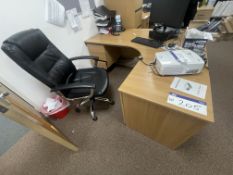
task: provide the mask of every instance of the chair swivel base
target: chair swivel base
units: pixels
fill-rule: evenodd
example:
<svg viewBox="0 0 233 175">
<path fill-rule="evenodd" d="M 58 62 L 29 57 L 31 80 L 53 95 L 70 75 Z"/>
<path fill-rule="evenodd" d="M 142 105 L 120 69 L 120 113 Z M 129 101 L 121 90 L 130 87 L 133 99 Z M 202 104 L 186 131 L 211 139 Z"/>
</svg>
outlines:
<svg viewBox="0 0 233 175">
<path fill-rule="evenodd" d="M 107 98 L 100 97 L 96 97 L 93 99 L 86 99 L 82 101 L 79 105 L 77 105 L 75 110 L 76 112 L 80 112 L 80 110 L 81 112 L 80 107 L 89 102 L 90 102 L 90 114 L 93 121 L 96 121 L 98 118 L 95 111 L 94 106 L 95 101 L 99 101 L 107 103 L 111 105 L 114 105 L 115 103 L 114 101 Z"/>
</svg>

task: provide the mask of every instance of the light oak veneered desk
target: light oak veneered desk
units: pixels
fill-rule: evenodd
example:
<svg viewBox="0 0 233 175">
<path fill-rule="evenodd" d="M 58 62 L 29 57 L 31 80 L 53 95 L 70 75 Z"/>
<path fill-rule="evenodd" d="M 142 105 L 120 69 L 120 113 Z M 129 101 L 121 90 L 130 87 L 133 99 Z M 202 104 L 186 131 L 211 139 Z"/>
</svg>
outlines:
<svg viewBox="0 0 233 175">
<path fill-rule="evenodd" d="M 174 78 L 173 76 L 164 77 L 153 74 L 150 68 L 139 61 L 121 85 L 119 88 L 124 122 L 127 126 L 160 143 L 167 146 L 172 149 L 175 149 L 196 133 L 206 125 L 214 122 L 214 116 L 212 104 L 212 98 L 210 81 L 208 69 L 205 68 L 202 73 L 196 75 L 182 76 L 182 78 L 193 81 L 205 84 L 208 86 L 205 100 L 196 98 L 187 94 L 171 89 L 170 86 Z M 116 61 L 118 56 L 124 51 L 124 48 L 131 48 L 135 53 L 143 56 L 145 62 L 149 63 L 153 60 L 156 52 L 161 51 L 161 49 L 156 49 L 130 42 L 135 36 L 148 37 L 148 29 L 130 29 L 120 34 L 120 36 L 104 35 L 99 34 L 87 40 L 86 44 L 89 49 L 90 53 L 108 61 L 110 63 L 108 67 Z M 178 94 L 197 99 L 206 102 L 208 107 L 208 112 L 207 116 L 201 115 L 197 113 L 188 111 L 178 107 L 168 104 L 167 100 L 169 92 L 174 92 Z"/>
</svg>

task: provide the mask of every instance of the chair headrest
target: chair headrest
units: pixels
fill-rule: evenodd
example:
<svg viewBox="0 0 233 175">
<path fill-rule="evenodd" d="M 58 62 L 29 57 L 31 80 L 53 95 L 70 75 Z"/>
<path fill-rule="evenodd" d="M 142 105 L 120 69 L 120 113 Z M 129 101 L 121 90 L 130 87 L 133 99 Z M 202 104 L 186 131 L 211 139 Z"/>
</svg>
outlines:
<svg viewBox="0 0 233 175">
<path fill-rule="evenodd" d="M 23 51 L 29 58 L 33 60 L 39 56 L 46 48 L 50 42 L 46 36 L 38 29 L 30 29 L 25 31 L 19 32 L 11 36 L 2 43 L 4 44 L 5 42 L 8 46 L 13 45 L 17 47 Z"/>
</svg>

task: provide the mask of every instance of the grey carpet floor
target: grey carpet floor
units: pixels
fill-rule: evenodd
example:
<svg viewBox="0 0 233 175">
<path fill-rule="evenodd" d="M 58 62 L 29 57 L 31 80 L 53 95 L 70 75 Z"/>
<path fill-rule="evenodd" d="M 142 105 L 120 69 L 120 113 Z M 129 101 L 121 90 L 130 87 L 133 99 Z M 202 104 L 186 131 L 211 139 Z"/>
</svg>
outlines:
<svg viewBox="0 0 233 175">
<path fill-rule="evenodd" d="M 208 126 L 189 140 L 176 151 L 172 151 L 161 145 L 128 128 L 122 124 L 122 115 L 120 105 L 119 96 L 117 89 L 129 72 L 129 68 L 117 67 L 110 73 L 112 96 L 115 98 L 116 104 L 109 107 L 98 104 L 97 108 L 99 119 L 96 123 L 89 118 L 89 112 L 85 109 L 79 114 L 71 112 L 68 117 L 60 121 L 54 121 L 55 125 L 59 128 L 73 141 L 79 146 L 80 150 L 76 153 L 72 152 L 33 132 L 29 132 L 16 144 L 0 158 L 0 175 L 34 175 L 38 174 L 43 175 L 106 175 L 126 175 L 130 174 L 141 175 L 166 175 L 170 174 L 175 175 L 229 175 L 233 174 L 233 120 L 232 116 L 233 82 L 233 56 L 233 44 L 228 42 L 209 44 L 209 64 L 211 76 L 216 123 Z"/>
<path fill-rule="evenodd" d="M 5 117 L 0 114 L 0 156 L 4 153 L 22 137 L 26 132 L 27 134 L 28 129 L 9 119 Z"/>
</svg>

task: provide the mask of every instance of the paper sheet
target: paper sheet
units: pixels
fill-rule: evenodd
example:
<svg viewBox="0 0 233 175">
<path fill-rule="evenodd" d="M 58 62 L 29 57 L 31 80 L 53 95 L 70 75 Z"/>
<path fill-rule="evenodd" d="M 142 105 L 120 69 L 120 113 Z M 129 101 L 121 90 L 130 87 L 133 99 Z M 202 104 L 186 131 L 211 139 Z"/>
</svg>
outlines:
<svg viewBox="0 0 233 175">
<path fill-rule="evenodd" d="M 183 96 L 173 93 L 169 93 L 167 101 L 167 103 L 171 104 L 184 109 L 187 110 L 201 114 L 207 116 L 207 104 L 204 102 L 187 97 Z"/>
<path fill-rule="evenodd" d="M 170 87 L 173 89 L 189 94 L 200 98 L 205 99 L 207 88 L 207 86 L 203 84 L 197 83 L 192 81 L 186 80 L 182 78 L 175 77 Z"/>
<path fill-rule="evenodd" d="M 81 28 L 81 21 L 80 21 L 78 13 L 76 8 L 74 8 L 66 11 L 67 17 L 72 29 L 76 31 L 80 30 Z"/>
<path fill-rule="evenodd" d="M 95 9 L 96 7 L 95 0 L 89 0 L 91 10 Z"/>
<path fill-rule="evenodd" d="M 61 107 L 62 105 L 62 104 L 59 100 L 51 98 L 47 98 L 45 104 L 42 106 L 45 108 L 47 108 L 47 112 L 49 112 L 55 109 L 57 109 Z"/>
<path fill-rule="evenodd" d="M 45 5 L 45 20 L 50 23 L 58 26 L 64 26 L 65 24 L 65 8 L 56 0 L 46 0 Z"/>
<path fill-rule="evenodd" d="M 213 37 L 211 33 L 209 32 L 205 32 L 197 30 L 199 29 L 193 28 L 192 29 L 188 29 L 186 32 L 186 37 L 184 38 L 193 39 L 204 39 L 213 41 Z"/>
<path fill-rule="evenodd" d="M 89 0 L 79 0 L 82 12 L 82 16 L 85 17 L 89 17 L 92 13 Z"/>
<path fill-rule="evenodd" d="M 75 8 L 76 8 L 78 13 L 81 13 L 81 8 L 79 0 L 58 0 L 65 8 L 65 10 L 69 10 Z"/>
</svg>

